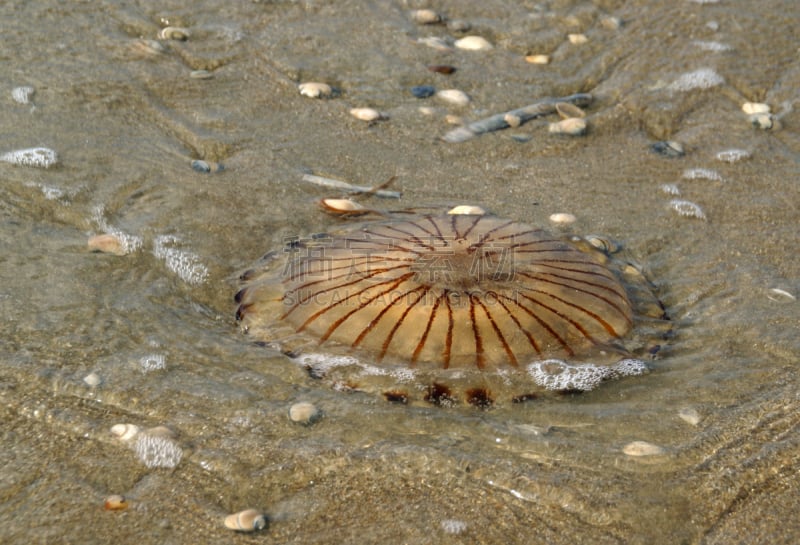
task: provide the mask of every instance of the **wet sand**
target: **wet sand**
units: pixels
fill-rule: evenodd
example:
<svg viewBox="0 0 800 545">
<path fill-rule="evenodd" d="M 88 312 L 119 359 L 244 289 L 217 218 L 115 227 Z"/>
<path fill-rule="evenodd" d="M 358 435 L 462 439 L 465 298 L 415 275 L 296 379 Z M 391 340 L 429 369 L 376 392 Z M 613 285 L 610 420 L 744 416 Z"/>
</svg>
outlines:
<svg viewBox="0 0 800 545">
<path fill-rule="evenodd" d="M 0 423 L 0 541 L 11 543 L 215 543 L 232 541 L 394 543 L 668 543 L 795 542 L 798 538 L 798 342 L 800 122 L 797 115 L 800 62 L 797 57 L 798 9 L 791 1 L 703 3 L 684 1 L 655 6 L 648 2 L 465 3 L 442 11 L 473 26 L 468 33 L 411 22 L 416 2 L 196 3 L 69 5 L 45 2 L 0 7 L 5 55 L 0 153 L 41 145 L 57 151 L 60 163 L 48 170 L 0 163 L 1 277 Z M 503 217 L 545 226 L 550 213 L 572 212 L 579 220 L 565 231 L 614 237 L 655 282 L 677 332 L 643 377 L 632 377 L 581 395 L 556 396 L 488 410 L 396 406 L 368 394 L 335 392 L 276 352 L 247 342 L 233 320 L 238 274 L 286 238 L 334 229 L 342 221 L 320 212 L 316 200 L 341 194 L 301 181 L 308 170 L 368 187 L 395 177 L 401 200 L 361 199 L 371 206 L 394 209 L 476 203 Z M 549 135 L 547 118 L 454 144 L 440 140 L 450 129 L 446 113 L 473 121 L 553 96 L 592 93 L 584 137 Z M 135 448 L 110 434 L 111 425 L 125 423 L 173 428 L 182 455 L 175 468 L 148 467 Z M 87 237 L 109 230 L 141 238 L 142 249 L 123 257 L 89 252 Z M 269 515 L 270 528 L 252 536 L 235 535 L 221 524 L 225 515 L 252 506 Z M 439 51 L 417 41 L 430 36 L 458 38 L 481 34 L 495 46 L 489 51 Z M 411 96 L 410 86 L 463 89 L 473 100 L 463 108 Z M 746 101 L 768 103 L 782 124 L 772 130 L 754 129 L 740 107 Z M 314 426 L 297 426 L 285 414 L 296 401 L 313 401 L 326 415 Z M 296 87 L 301 81 L 325 81 L 340 91 L 327 101 L 302 97 Z M 148 44 L 166 24 L 189 28 L 189 40 Z M 666 454 L 639 458 L 622 453 L 636 439 L 662 446 Z M 677 197 L 701 206 L 706 220 L 678 215 L 668 204 Z M 365 106 L 386 112 L 389 120 L 368 124 L 349 115 L 350 108 Z M 671 158 L 652 152 L 651 145 L 664 139 L 682 142 L 686 155 Z M 131 506 L 119 513 L 102 509 L 109 494 L 124 494 Z M 11 89 L 25 84 L 36 88 L 30 105 L 12 101 Z M 190 167 L 194 159 L 223 164 L 224 170 L 203 175 Z M 733 163 L 717 159 L 718 152 L 745 149 L 750 157 Z M 686 178 L 689 169 L 713 169 L 721 180 Z M 431 63 L 458 67 L 452 76 L 428 72 Z M 544 67 L 524 61 L 533 52 L 551 55 Z M 587 44 L 570 44 L 569 33 L 585 33 Z M 214 73 L 210 80 L 189 77 L 200 68 Z M 680 196 L 665 194 L 662 184 L 676 184 Z M 698 416 L 694 425 L 680 418 L 682 409 Z M 83 379 L 93 371 L 101 382 L 92 388 Z"/>
</svg>

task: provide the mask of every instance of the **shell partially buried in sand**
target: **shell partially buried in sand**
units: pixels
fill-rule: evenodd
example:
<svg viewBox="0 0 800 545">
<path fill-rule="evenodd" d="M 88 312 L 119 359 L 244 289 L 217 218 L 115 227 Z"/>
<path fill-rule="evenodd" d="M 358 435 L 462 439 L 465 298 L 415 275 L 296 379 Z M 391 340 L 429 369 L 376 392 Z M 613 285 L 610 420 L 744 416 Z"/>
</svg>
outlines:
<svg viewBox="0 0 800 545">
<path fill-rule="evenodd" d="M 376 390 L 395 401 L 426 400 L 440 405 L 463 401 L 484 406 L 503 398 L 527 400 L 543 389 L 588 390 L 607 379 L 647 371 L 645 363 L 634 358 L 648 349 L 634 332 L 644 322 L 661 323 L 664 310 L 637 268 L 618 261 L 582 239 L 566 240 L 522 223 L 489 215 L 426 215 L 403 220 L 385 220 L 358 225 L 334 234 L 290 242 L 281 253 L 269 253 L 258 266 L 242 275 L 244 286 L 237 295 L 237 317 L 246 333 L 278 348 L 308 367 L 313 376 L 326 377 L 342 388 Z"/>
</svg>

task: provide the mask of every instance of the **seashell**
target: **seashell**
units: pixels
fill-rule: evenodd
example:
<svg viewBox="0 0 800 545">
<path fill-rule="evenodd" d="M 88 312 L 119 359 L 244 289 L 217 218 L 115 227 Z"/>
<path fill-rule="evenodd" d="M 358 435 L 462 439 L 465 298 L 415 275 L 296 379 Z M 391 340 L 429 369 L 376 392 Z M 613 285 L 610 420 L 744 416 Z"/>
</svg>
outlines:
<svg viewBox="0 0 800 545">
<path fill-rule="evenodd" d="M 429 71 L 443 74 L 448 75 L 452 74 L 457 70 L 454 66 L 448 65 L 430 65 L 426 67 Z"/>
<path fill-rule="evenodd" d="M 106 233 L 107 234 L 95 235 L 89 238 L 87 243 L 90 250 L 120 256 L 125 256 L 128 252 L 128 248 L 124 243 L 117 235 Z"/>
<path fill-rule="evenodd" d="M 98 386 L 101 382 L 101 378 L 96 373 L 92 372 L 83 378 L 83 380 L 88 386 L 93 387 Z"/>
<path fill-rule="evenodd" d="M 107 497 L 104 502 L 104 508 L 107 510 L 117 511 L 126 509 L 128 506 L 128 502 L 124 496 L 115 494 Z"/>
<path fill-rule="evenodd" d="M 543 54 L 533 54 L 525 56 L 525 61 L 531 64 L 545 65 L 550 63 L 550 56 Z"/>
<path fill-rule="evenodd" d="M 29 104 L 31 101 L 31 99 L 35 93 L 34 87 L 30 86 L 20 86 L 14 88 L 11 93 L 12 99 L 16 102 L 20 104 Z"/>
<path fill-rule="evenodd" d="M 265 515 L 254 509 L 249 509 L 229 515 L 224 520 L 224 525 L 230 529 L 243 532 L 250 532 L 262 530 L 267 527 L 268 521 Z"/>
<path fill-rule="evenodd" d="M 588 42 L 588 37 L 584 34 L 575 33 L 577 34 L 568 34 L 568 39 L 572 45 L 580 45 L 584 44 Z"/>
<path fill-rule="evenodd" d="M 749 116 L 749 120 L 753 127 L 756 128 L 766 130 L 776 130 L 780 128 L 780 124 L 778 120 L 769 113 L 758 113 Z"/>
<path fill-rule="evenodd" d="M 627 455 L 637 457 L 659 455 L 663 454 L 667 451 L 663 447 L 644 441 L 634 441 L 629 443 L 623 448 L 623 452 Z"/>
<path fill-rule="evenodd" d="M 419 24 L 436 24 L 441 23 L 443 19 L 442 16 L 433 10 L 429 9 L 419 9 L 411 11 L 411 20 Z"/>
<path fill-rule="evenodd" d="M 481 207 L 474 205 L 458 205 L 451 209 L 446 213 L 449 215 L 485 215 L 486 211 Z"/>
<path fill-rule="evenodd" d="M 584 237 L 587 242 L 604 253 L 611 254 L 618 253 L 621 249 L 621 244 L 608 237 L 597 235 L 589 235 Z"/>
<path fill-rule="evenodd" d="M 446 102 L 459 106 L 465 106 L 471 101 L 470 97 L 463 91 L 456 89 L 444 89 L 446 90 L 441 90 L 436 93 L 436 97 Z"/>
<path fill-rule="evenodd" d="M 198 79 L 202 80 L 211 79 L 214 77 L 213 73 L 207 70 L 201 70 L 194 70 L 190 72 L 189 77 L 192 79 Z"/>
<path fill-rule="evenodd" d="M 156 40 L 144 39 L 138 39 L 132 42 L 131 47 L 134 52 L 145 55 L 157 55 L 165 53 L 168 51 L 168 47 Z"/>
<path fill-rule="evenodd" d="M 515 128 L 520 126 L 522 121 L 520 117 L 516 115 L 510 113 L 506 113 L 503 118 L 505 122 L 509 125 L 509 127 Z"/>
<path fill-rule="evenodd" d="M 555 123 L 550 123 L 548 129 L 551 134 L 559 134 L 573 136 L 580 136 L 585 134 L 587 129 L 587 123 L 585 119 L 579 118 L 568 118 Z"/>
<path fill-rule="evenodd" d="M 140 430 L 139 426 L 132 424 L 116 424 L 111 427 L 111 433 L 118 437 L 121 441 L 129 441 L 136 437 L 139 434 Z"/>
<path fill-rule="evenodd" d="M 188 29 L 185 28 L 168 26 L 160 30 L 158 35 L 160 39 L 168 40 L 185 41 L 190 37 L 190 33 Z"/>
<path fill-rule="evenodd" d="M 386 116 L 377 110 L 371 108 L 367 108 L 354 108 L 350 110 L 350 114 L 358 119 L 365 121 L 370 122 L 386 119 Z"/>
<path fill-rule="evenodd" d="M 455 115 L 449 114 L 445 116 L 445 122 L 451 125 L 463 125 L 464 121 L 462 117 Z"/>
<path fill-rule="evenodd" d="M 192 160 L 191 165 L 192 169 L 199 173 L 203 173 L 218 172 L 224 170 L 224 165 L 218 163 L 212 162 L 208 162 L 204 160 Z"/>
<path fill-rule="evenodd" d="M 421 106 L 417 109 L 421 114 L 429 116 L 431 115 L 435 115 L 437 112 L 436 108 L 431 107 L 427 106 Z"/>
<path fill-rule="evenodd" d="M 326 211 L 338 215 L 361 215 L 369 212 L 369 210 L 360 204 L 350 199 L 325 198 L 320 201 L 320 206 Z"/>
<path fill-rule="evenodd" d="M 562 119 L 575 118 L 584 118 L 586 114 L 581 108 L 573 104 L 565 102 L 559 102 L 555 104 L 555 108 L 558 113 Z"/>
<path fill-rule="evenodd" d="M 577 219 L 575 215 L 568 213 L 554 213 L 549 216 L 549 219 L 552 223 L 565 225 L 574 223 Z"/>
<path fill-rule="evenodd" d="M 679 142 L 675 141 L 660 141 L 651 145 L 651 148 L 654 152 L 667 157 L 682 157 L 685 153 L 683 145 Z"/>
<path fill-rule="evenodd" d="M 318 421 L 322 418 L 322 413 L 314 404 L 307 402 L 300 402 L 292 405 L 289 410 L 288 415 L 291 421 L 305 425 L 311 425 Z"/>
<path fill-rule="evenodd" d="M 319 82 L 306 82 L 298 85 L 298 89 L 301 95 L 312 98 L 327 98 L 333 95 L 333 91 L 330 85 Z"/>
<path fill-rule="evenodd" d="M 696 409 L 690 408 L 683 408 L 679 410 L 678 415 L 681 419 L 691 425 L 695 426 L 699 423 L 701 419 L 700 415 Z"/>
<path fill-rule="evenodd" d="M 414 97 L 422 99 L 427 98 L 434 95 L 436 91 L 434 87 L 430 85 L 419 85 L 411 88 L 411 92 Z"/>
<path fill-rule="evenodd" d="M 489 50 L 493 47 L 484 37 L 472 35 L 474 36 L 467 36 L 454 42 L 455 47 L 460 49 L 474 51 Z"/>
<path fill-rule="evenodd" d="M 770 114 L 770 107 L 767 103 L 763 103 L 745 102 L 741 108 L 744 113 L 748 115 L 761 114 Z"/>
</svg>

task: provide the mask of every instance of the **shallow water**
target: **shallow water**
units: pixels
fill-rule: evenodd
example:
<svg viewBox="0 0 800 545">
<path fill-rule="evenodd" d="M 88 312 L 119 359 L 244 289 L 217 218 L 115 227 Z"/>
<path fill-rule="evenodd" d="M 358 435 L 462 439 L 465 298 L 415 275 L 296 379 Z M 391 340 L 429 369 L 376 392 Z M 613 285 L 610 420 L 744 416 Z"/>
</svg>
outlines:
<svg viewBox="0 0 800 545">
<path fill-rule="evenodd" d="M 496 46 L 489 52 L 439 51 L 414 41 L 424 36 L 461 36 L 441 26 L 418 26 L 407 15 L 416 2 L 182 3 L 25 4 L 0 6 L 4 59 L 0 152 L 44 145 L 59 152 L 59 164 L 47 170 L 0 163 L 0 304 L 2 309 L 0 541 L 12 543 L 76 542 L 193 543 L 235 539 L 221 523 L 225 514 L 249 507 L 263 509 L 272 520 L 266 538 L 276 542 L 459 542 L 792 543 L 800 536 L 796 513 L 799 487 L 798 302 L 772 288 L 799 295 L 800 262 L 797 239 L 800 161 L 797 37 L 800 15 L 794 2 L 702 3 L 685 1 L 656 6 L 643 1 L 521 3 L 484 1 L 448 7 L 448 16 L 465 20 Z M 314 200 L 338 194 L 300 181 L 307 170 L 369 187 L 395 176 L 402 199 L 362 201 L 386 210 L 476 202 L 501 216 L 543 226 L 554 211 L 578 216 L 572 232 L 604 234 L 620 241 L 653 280 L 675 324 L 675 338 L 663 348 L 647 376 L 629 378 L 581 395 L 557 396 L 487 410 L 397 406 L 367 394 L 334 392 L 275 352 L 247 343 L 233 320 L 237 274 L 289 237 L 333 229 L 341 221 L 319 212 Z M 585 138 L 556 137 L 539 120 L 456 144 L 443 143 L 448 112 L 473 120 L 577 91 L 595 94 Z M 147 467 L 134 446 L 124 444 L 108 431 L 117 422 L 175 429 L 182 457 L 173 469 Z M 105 230 L 141 237 L 142 249 L 123 257 L 89 252 L 86 238 Z M 462 108 L 413 97 L 408 88 L 419 83 L 465 90 L 474 101 Z M 744 101 L 769 102 L 783 126 L 771 131 L 753 129 L 739 107 Z M 188 42 L 167 42 L 165 52 L 147 52 L 138 38 L 152 39 L 166 23 L 191 29 Z M 312 427 L 297 426 L 285 417 L 290 404 L 312 400 L 326 416 Z M 331 100 L 300 97 L 296 82 L 327 81 L 342 91 Z M 353 106 L 377 107 L 391 118 L 369 126 L 347 114 Z M 671 159 L 652 152 L 649 145 L 666 138 L 684 143 L 686 156 Z M 636 439 L 663 446 L 666 454 L 637 458 L 622 453 Z M 701 205 L 707 219 L 680 216 L 667 205 L 675 197 Z M 123 512 L 103 511 L 103 497 L 124 493 L 131 505 Z M 226 169 L 205 175 L 191 169 L 192 158 L 223 163 Z M 31 104 L 15 103 L 10 90 L 25 84 L 37 89 Z M 751 157 L 731 164 L 715 157 L 728 149 L 744 149 Z M 713 169 L 722 180 L 686 179 L 685 170 Z M 427 64 L 453 64 L 459 70 L 450 77 L 426 71 Z M 547 66 L 526 64 L 524 54 L 551 54 Z M 584 31 L 589 43 L 572 46 L 565 34 Z M 688 73 L 710 88 L 682 90 Z M 190 79 L 195 69 L 212 70 L 214 79 Z M 615 30 L 602 22 L 608 14 L 625 22 Z M 680 197 L 664 194 L 661 184 L 677 184 Z M 689 409 L 700 419 L 694 426 L 678 416 Z M 170 450 L 148 454 L 168 464 Z M 101 380 L 94 388 L 83 381 L 92 372 Z"/>
</svg>

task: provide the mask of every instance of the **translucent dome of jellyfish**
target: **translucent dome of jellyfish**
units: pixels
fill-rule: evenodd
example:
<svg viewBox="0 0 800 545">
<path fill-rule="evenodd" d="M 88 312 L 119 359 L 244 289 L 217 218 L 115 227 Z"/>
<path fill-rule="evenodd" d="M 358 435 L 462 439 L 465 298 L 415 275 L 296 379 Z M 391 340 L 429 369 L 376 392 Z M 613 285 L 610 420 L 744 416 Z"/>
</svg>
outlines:
<svg viewBox="0 0 800 545">
<path fill-rule="evenodd" d="M 435 214 L 383 218 L 346 226 L 337 232 L 290 241 L 281 251 L 267 253 L 256 266 L 241 275 L 243 286 L 235 298 L 239 305 L 236 315 L 244 332 L 260 342 L 278 349 L 308 370 L 312 377 L 325 379 L 338 389 L 378 392 L 391 402 L 424 402 L 440 405 L 470 404 L 484 408 L 498 402 L 531 400 L 546 390 L 587 391 L 610 379 L 647 372 L 643 359 L 656 350 L 668 323 L 663 307 L 639 268 L 613 257 L 611 243 L 599 237 L 560 237 L 524 223 L 483 214 Z"/>
</svg>

